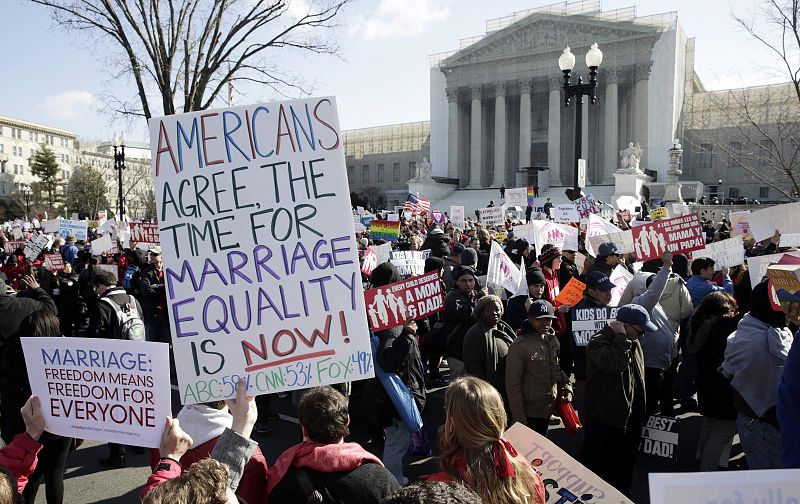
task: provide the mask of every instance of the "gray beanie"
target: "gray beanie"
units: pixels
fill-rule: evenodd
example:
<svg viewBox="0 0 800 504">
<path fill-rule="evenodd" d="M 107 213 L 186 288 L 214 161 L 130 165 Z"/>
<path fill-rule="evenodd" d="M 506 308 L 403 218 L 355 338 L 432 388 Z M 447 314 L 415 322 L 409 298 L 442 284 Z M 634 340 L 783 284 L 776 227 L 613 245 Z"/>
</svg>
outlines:
<svg viewBox="0 0 800 504">
<path fill-rule="evenodd" d="M 461 265 L 464 266 L 473 266 L 473 267 L 477 265 L 478 258 L 477 251 L 474 249 L 469 247 L 464 249 L 461 253 Z"/>
</svg>

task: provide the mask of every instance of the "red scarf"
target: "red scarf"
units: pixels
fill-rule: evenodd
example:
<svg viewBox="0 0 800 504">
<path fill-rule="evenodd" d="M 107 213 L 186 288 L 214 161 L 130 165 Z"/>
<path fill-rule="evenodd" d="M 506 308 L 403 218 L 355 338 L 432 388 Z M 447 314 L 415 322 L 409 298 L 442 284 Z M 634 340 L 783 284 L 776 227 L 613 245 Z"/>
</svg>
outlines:
<svg viewBox="0 0 800 504">
<path fill-rule="evenodd" d="M 510 458 L 517 458 L 518 453 L 511 443 L 505 439 L 501 438 L 493 444 L 493 466 L 497 475 L 500 479 L 513 478 L 517 476 Z M 454 467 L 453 468 L 463 479 L 466 472 L 466 463 L 463 454 L 453 458 Z M 439 472 L 423 478 L 429 481 L 452 481 L 452 477 L 446 472 Z"/>
<path fill-rule="evenodd" d="M 362 448 L 358 443 L 322 444 L 309 441 L 304 441 L 284 451 L 269 469 L 267 477 L 267 493 L 270 494 L 290 468 L 304 467 L 309 469 L 327 473 L 334 472 L 350 471 L 366 463 L 375 463 L 383 467 L 383 463 L 376 456 Z"/>
</svg>

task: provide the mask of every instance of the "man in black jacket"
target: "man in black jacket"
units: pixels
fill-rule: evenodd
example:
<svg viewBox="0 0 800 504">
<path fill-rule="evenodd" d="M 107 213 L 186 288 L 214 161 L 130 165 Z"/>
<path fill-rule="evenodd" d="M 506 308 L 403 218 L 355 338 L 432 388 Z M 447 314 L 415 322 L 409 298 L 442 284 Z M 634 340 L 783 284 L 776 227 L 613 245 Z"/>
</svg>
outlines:
<svg viewBox="0 0 800 504">
<path fill-rule="evenodd" d="M 425 239 L 420 248 L 420 250 L 431 250 L 431 256 L 439 258 L 444 258 L 450 253 L 449 244 L 449 238 L 438 225 L 434 224 L 429 230 Z"/>
<path fill-rule="evenodd" d="M 424 409 L 426 398 L 424 372 L 416 337 L 417 323 L 411 318 L 402 326 L 375 332 L 380 341 L 376 361 L 386 373 L 396 373 L 410 390 L 420 412 Z M 390 425 L 385 430 L 386 435 L 382 459 L 386 467 L 397 479 L 401 485 L 407 484 L 408 480 L 403 474 L 403 459 L 408 449 L 412 433 L 407 428 L 397 412 L 393 411 L 394 415 Z M 372 288 L 379 287 L 400 281 L 400 274 L 392 264 L 387 262 L 379 265 L 374 269 L 370 277 Z"/>
<path fill-rule="evenodd" d="M 139 278 L 139 291 L 143 309 L 148 341 L 152 341 L 169 343 L 171 339 L 167 306 L 163 261 L 161 254 L 161 247 L 155 246 L 148 250 L 148 266 L 141 271 Z"/>
<path fill-rule="evenodd" d="M 6 279 L 4 274 L 0 273 L 0 349 L 13 337 L 23 319 L 30 314 L 41 309 L 47 309 L 54 314 L 58 313 L 54 301 L 39 285 L 35 278 L 29 275 L 23 276 L 20 280 L 20 286 L 25 289 L 15 296 L 7 293 Z"/>
<path fill-rule="evenodd" d="M 270 502 L 309 502 L 308 491 L 304 488 L 303 480 L 306 476 L 313 491 L 319 492 L 325 502 L 369 504 L 377 504 L 400 487 L 393 475 L 385 469 L 379 459 L 356 443 L 345 443 L 344 439 L 349 433 L 348 403 L 346 398 L 332 387 L 324 386 L 311 389 L 301 397 L 297 409 L 303 436 L 302 442 L 284 451 L 270 469 L 268 488 Z"/>
</svg>

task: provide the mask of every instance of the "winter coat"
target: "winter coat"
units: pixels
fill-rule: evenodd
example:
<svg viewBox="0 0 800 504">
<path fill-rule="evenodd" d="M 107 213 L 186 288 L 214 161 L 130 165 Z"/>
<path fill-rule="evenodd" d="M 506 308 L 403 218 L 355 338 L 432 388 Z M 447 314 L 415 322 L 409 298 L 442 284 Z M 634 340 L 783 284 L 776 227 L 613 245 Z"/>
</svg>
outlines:
<svg viewBox="0 0 800 504">
<path fill-rule="evenodd" d="M 71 274 L 59 273 L 55 286 L 58 290 L 58 294 L 54 296 L 59 312 L 63 314 L 70 314 L 77 317 L 77 310 L 79 310 L 80 302 L 78 284 L 78 275 L 73 273 Z"/>
<path fill-rule="evenodd" d="M 450 237 L 442 233 L 433 234 L 429 233 L 421 245 L 420 250 L 431 250 L 431 257 L 444 258 L 448 256 L 450 252 L 449 245 Z"/>
<path fill-rule="evenodd" d="M 516 337 L 513 330 L 508 324 L 501 320 L 493 327 L 483 320 L 479 320 L 466 333 L 463 346 L 463 359 L 467 373 L 489 382 L 500 392 L 505 399 L 505 385 L 506 359 L 510 345 L 512 344 Z"/>
<path fill-rule="evenodd" d="M 690 294 L 686 286 L 686 282 L 678 275 L 673 273 L 669 277 L 665 288 L 659 300 L 659 304 L 668 318 L 674 332 L 678 335 L 680 327 L 680 322 L 691 315 L 694 310 Z M 631 303 L 632 298 L 643 293 L 646 289 L 646 280 L 652 274 L 640 271 L 635 274 L 633 279 L 626 287 L 620 299 L 620 306 Z"/>
<path fill-rule="evenodd" d="M 442 330 L 445 340 L 445 355 L 463 361 L 463 347 L 464 337 L 475 321 L 472 317 L 472 312 L 478 299 L 481 297 L 480 291 L 475 290 L 472 298 L 456 287 L 447 294 L 444 300 L 444 305 L 442 316 L 444 323 Z"/>
<path fill-rule="evenodd" d="M 732 378 L 731 385 L 757 417 L 763 417 L 776 406 L 776 392 L 793 339 L 792 333 L 785 327 L 776 328 L 754 317 L 748 311 L 737 325 L 736 331 L 727 338 L 727 344 L 721 369 L 724 376 Z M 750 413 L 739 408 L 744 413 Z"/>
<path fill-rule="evenodd" d="M 587 375 L 584 399 L 584 408 L 586 415 L 616 429 L 637 428 L 629 423 L 631 418 L 644 418 L 646 400 L 644 378 L 644 363 L 641 346 L 638 341 L 631 341 L 623 334 L 615 333 L 611 326 L 607 325 L 590 339 L 586 350 L 587 362 Z M 635 394 L 640 391 L 644 393 L 636 401 Z M 641 411 L 633 411 L 636 404 Z"/>
<path fill-rule="evenodd" d="M 443 258 L 442 279 L 445 288 L 445 292 L 449 292 L 452 288 L 452 272 L 456 267 L 460 266 L 460 262 L 453 261 L 448 257 Z"/>
<path fill-rule="evenodd" d="M 8 445 L 0 448 L 0 465 L 16 476 L 17 486 L 17 492 L 21 493 L 24 489 L 27 483 L 29 477 L 35 469 L 37 464 L 37 456 L 43 445 L 32 439 L 28 434 L 24 432 L 15 436 L 12 442 Z"/>
<path fill-rule="evenodd" d="M 43 289 L 39 288 L 20 292 L 16 296 L 5 294 L 5 283 L 0 280 L 0 349 L 15 335 L 23 319 L 30 314 L 41 309 L 46 309 L 57 315 L 58 313 L 55 302 Z"/>
<path fill-rule="evenodd" d="M 800 344 L 797 337 L 800 332 L 795 334 L 795 338 L 786 360 L 783 374 L 778 387 L 777 414 L 783 440 L 783 450 L 782 462 L 784 468 L 800 468 Z"/>
<path fill-rule="evenodd" d="M 151 264 L 140 272 L 139 281 L 139 297 L 142 307 L 148 316 L 166 316 L 166 311 L 167 307 L 165 285 L 164 279 L 159 279 L 158 273 Z"/>
<path fill-rule="evenodd" d="M 562 260 L 561 264 L 559 268 L 559 282 L 561 286 L 566 286 L 571 278 L 579 278 L 581 272 L 579 272 L 576 264 L 570 260 L 566 256 L 562 256 Z"/>
<path fill-rule="evenodd" d="M 396 327 L 376 332 L 375 334 L 379 339 L 379 346 L 376 361 L 386 373 L 396 373 L 411 392 L 421 413 L 424 409 L 426 398 L 426 391 L 424 379 L 424 372 L 420 354 L 415 335 L 409 333 L 402 327 Z M 399 418 L 399 414 L 393 409 L 393 418 Z"/>
<path fill-rule="evenodd" d="M 698 275 L 692 275 L 687 282 L 686 286 L 689 292 L 694 307 L 697 308 L 705 296 L 713 292 L 720 291 L 724 291 L 732 295 L 734 294 L 733 282 L 729 276 L 723 277 L 723 286 L 720 287 L 711 283 Z"/>
<path fill-rule="evenodd" d="M 116 308 L 111 306 L 108 302 L 98 301 L 91 307 L 89 316 L 90 320 L 85 337 L 96 338 L 117 339 L 118 320 L 116 313 Z M 129 296 L 122 287 L 114 287 L 105 292 L 100 299 L 107 297 L 118 304 L 126 304 L 132 300 L 135 305 L 140 317 L 144 317 L 140 304 L 133 296 Z"/>
<path fill-rule="evenodd" d="M 527 313 L 525 308 L 525 304 L 528 299 L 530 299 L 528 295 L 512 296 L 508 301 L 504 312 L 502 318 L 515 332 L 520 330 L 527 318 Z"/>
<path fill-rule="evenodd" d="M 523 325 L 521 334 L 510 347 L 506 362 L 505 386 L 513 422 L 527 423 L 527 418 L 548 418 L 552 412 L 560 391 L 565 390 L 571 392 L 572 388 L 568 378 L 561 368 L 558 360 L 560 349 L 559 341 L 553 331 L 543 335 L 534 333 L 532 328 L 526 321 Z"/>
<path fill-rule="evenodd" d="M 726 318 L 712 317 L 703 321 L 700 327 L 690 333 L 687 344 L 688 351 L 696 354 L 698 371 L 697 378 L 697 390 L 699 410 L 702 415 L 716 419 L 735 420 L 737 416 L 737 411 L 734 405 L 733 392 L 730 382 L 718 371 L 723 361 L 728 337 L 735 330 L 738 322 L 738 317 Z"/>
</svg>

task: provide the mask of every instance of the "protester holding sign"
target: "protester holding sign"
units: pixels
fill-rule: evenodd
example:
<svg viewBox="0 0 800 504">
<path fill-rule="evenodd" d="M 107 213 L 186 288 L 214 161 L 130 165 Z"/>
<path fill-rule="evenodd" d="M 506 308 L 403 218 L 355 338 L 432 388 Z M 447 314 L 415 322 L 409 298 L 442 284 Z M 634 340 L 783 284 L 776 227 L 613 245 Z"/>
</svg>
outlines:
<svg viewBox="0 0 800 504">
<path fill-rule="evenodd" d="M 615 243 L 611 242 L 602 243 L 598 248 L 596 257 L 589 270 L 589 272 L 598 271 L 610 276 L 615 267 L 620 264 L 624 264 L 623 255 Z"/>
<path fill-rule="evenodd" d="M 646 418 L 644 371 L 644 361 L 639 341 L 647 331 L 655 331 L 659 328 L 650 321 L 649 313 L 642 306 L 631 304 L 618 308 L 615 320 L 610 322 L 590 340 L 587 349 L 587 374 L 585 404 L 583 459 L 586 466 L 625 495 L 629 492 L 642 426 Z"/>
<path fill-rule="evenodd" d="M 61 247 L 60 252 L 63 257 L 65 262 L 69 262 L 73 264 L 77 261 L 78 249 L 75 244 L 76 238 L 72 235 L 68 235 L 65 240 L 65 244 Z"/>
<path fill-rule="evenodd" d="M 454 288 L 449 292 L 444 301 L 444 309 L 442 313 L 444 324 L 441 331 L 445 339 L 445 354 L 450 370 L 450 377 L 453 379 L 464 374 L 465 370 L 463 358 L 463 346 L 464 338 L 467 332 L 475 322 L 471 315 L 479 299 L 485 294 L 485 290 L 478 290 L 479 287 L 474 269 L 468 266 L 461 265 L 453 270 L 453 276 Z"/>
<path fill-rule="evenodd" d="M 715 285 L 710 282 L 714 276 L 715 270 L 715 263 L 713 259 L 703 257 L 693 260 L 691 264 L 691 269 L 692 275 L 687 282 L 687 288 L 691 296 L 692 303 L 696 309 L 705 296 L 713 292 L 724 291 L 732 295 L 734 294 L 733 283 L 729 275 L 729 268 L 725 267 L 721 268 L 723 283 L 722 287 Z"/>
<path fill-rule="evenodd" d="M 139 289 L 141 304 L 144 311 L 146 323 L 146 332 L 148 341 L 170 343 L 170 333 L 164 274 L 163 260 L 160 246 L 156 246 L 149 249 L 147 254 L 148 264 L 141 272 L 139 278 Z"/>
<path fill-rule="evenodd" d="M 545 437 L 549 427 L 550 417 L 554 410 L 557 398 L 571 400 L 572 388 L 569 378 L 560 367 L 559 361 L 560 345 L 551 325 L 555 318 L 553 306 L 545 300 L 535 300 L 528 306 L 527 319 L 523 324 L 520 335 L 510 347 L 507 360 L 505 381 L 509 404 L 513 421 L 523 423 Z"/>
<path fill-rule="evenodd" d="M 583 299 L 570 311 L 570 324 L 568 324 L 569 343 L 573 348 L 574 373 L 577 380 L 582 381 L 586 379 L 586 347 L 590 338 L 610 320 L 614 317 L 615 310 L 609 306 L 611 299 L 611 292 L 616 286 L 606 275 L 600 272 L 592 272 L 587 275 Z"/>
<path fill-rule="evenodd" d="M 518 455 L 517 450 L 503 437 L 507 419 L 502 399 L 496 389 L 486 382 L 474 377 L 465 377 L 457 380 L 448 387 L 445 397 L 446 421 L 441 439 L 442 453 L 440 457 L 441 472 L 427 477 L 427 481 L 458 481 L 463 483 L 481 496 L 483 503 L 502 504 L 545 504 L 545 488 L 540 476 L 533 471 L 529 463 Z"/>
<path fill-rule="evenodd" d="M 466 372 L 488 382 L 496 388 L 506 400 L 505 387 L 506 359 L 510 346 L 516 338 L 514 331 L 506 322 L 501 319 L 503 312 L 503 306 L 499 297 L 495 295 L 487 295 L 480 299 L 473 310 L 472 317 L 476 322 L 468 331 L 464 337 L 463 350 L 463 358 Z"/>
<path fill-rule="evenodd" d="M 430 255 L 438 258 L 443 258 L 447 256 L 449 252 L 448 241 L 449 243 L 449 237 L 445 235 L 442 229 L 437 224 L 433 224 L 429 230 L 425 239 L 420 247 L 420 250 L 429 250 L 431 251 Z"/>
<path fill-rule="evenodd" d="M 777 387 L 794 337 L 787 326 L 786 316 L 782 310 L 775 310 L 771 305 L 769 281 L 765 280 L 757 285 L 752 294 L 750 311 L 744 315 L 735 332 L 728 339 L 721 370 L 724 376 L 730 379 L 734 392 L 734 402 L 738 410 L 737 427 L 748 464 L 749 469 L 762 469 L 781 468 L 782 438 L 776 415 Z"/>
<path fill-rule="evenodd" d="M 65 261 L 63 269 L 57 273 L 53 296 L 58 308 L 61 330 L 61 335 L 69 337 L 72 336 L 77 336 L 80 318 L 80 300 L 78 286 L 78 275 L 74 273 L 72 264 Z"/>
</svg>

